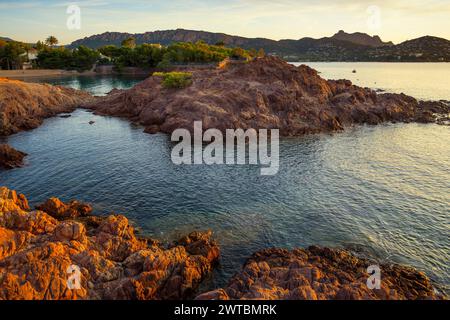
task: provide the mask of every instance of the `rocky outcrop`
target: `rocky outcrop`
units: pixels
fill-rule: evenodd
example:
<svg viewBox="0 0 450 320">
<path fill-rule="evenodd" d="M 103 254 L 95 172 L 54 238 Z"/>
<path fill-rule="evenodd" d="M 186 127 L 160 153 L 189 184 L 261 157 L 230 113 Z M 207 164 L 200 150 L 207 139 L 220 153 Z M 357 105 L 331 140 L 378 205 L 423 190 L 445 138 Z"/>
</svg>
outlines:
<svg viewBox="0 0 450 320">
<path fill-rule="evenodd" d="M 0 144 L 0 168 L 7 169 L 12 169 L 17 167 L 21 167 L 23 164 L 23 159 L 28 155 L 25 153 L 17 150 L 13 148 L 6 144 Z"/>
<path fill-rule="evenodd" d="M 91 95 L 85 92 L 58 86 L 52 86 L 47 84 L 27 83 L 20 81 L 0 78 L 0 136 L 7 136 L 25 130 L 36 128 L 42 123 L 43 119 L 54 116 L 60 113 L 64 113 L 71 112 L 82 103 L 85 103 L 92 99 Z"/>
<path fill-rule="evenodd" d="M 124 216 L 114 215 L 103 218 L 89 216 L 90 207 L 76 202 L 64 203 L 54 198 L 39 206 L 40 210 L 30 210 L 26 197 L 4 187 L 0 187 L 0 300 L 36 299 L 183 299 L 191 297 L 204 277 L 210 272 L 214 263 L 218 260 L 219 252 L 217 244 L 213 241 L 211 232 L 195 232 L 181 239 L 176 243 L 165 246 L 154 240 L 136 237 L 133 227 Z M 79 270 L 79 282 L 71 276 L 77 275 Z"/>
<path fill-rule="evenodd" d="M 72 219 L 82 217 L 86 217 L 90 215 L 92 211 L 92 207 L 90 205 L 86 204 L 73 200 L 66 204 L 57 198 L 49 198 L 46 202 L 42 204 L 37 206 L 36 209 L 43 211 L 55 218 L 60 220 L 67 219 Z"/>
<path fill-rule="evenodd" d="M 234 300 L 238 299 L 291 300 L 392 300 L 439 299 L 444 298 L 436 294 L 428 278 L 422 273 L 411 268 L 397 265 L 381 265 L 381 288 L 371 290 L 367 285 L 368 275 L 367 268 L 374 264 L 367 260 L 358 258 L 346 251 L 315 247 L 311 247 L 307 250 L 297 249 L 291 251 L 279 249 L 264 250 L 253 255 L 246 263 L 242 270 L 231 280 L 226 288 L 198 295 L 197 300 Z"/>
<path fill-rule="evenodd" d="M 340 31 L 331 37 L 331 39 L 342 41 L 347 41 L 352 43 L 361 45 L 365 46 L 374 47 L 392 46 L 395 45 L 391 42 L 383 42 L 379 36 L 371 36 L 365 33 L 358 32 L 354 33 L 347 33 L 341 29 Z"/>
<path fill-rule="evenodd" d="M 292 136 L 313 133 L 337 131 L 355 124 L 376 124 L 387 121 L 408 122 L 412 121 L 435 122 L 434 113 L 449 114 L 450 108 L 448 104 L 441 102 L 420 102 L 413 98 L 402 94 L 378 94 L 372 90 L 355 86 L 348 80 L 330 81 L 322 79 L 316 71 L 306 66 L 295 67 L 275 57 L 265 57 L 246 63 L 232 64 L 216 70 L 201 70 L 193 71 L 192 84 L 184 89 L 167 89 L 162 86 L 160 77 L 151 77 L 129 90 L 117 90 L 102 98 L 85 106 L 97 113 L 125 117 L 146 126 L 146 132 L 162 132 L 169 133 L 178 128 L 192 129 L 194 121 L 203 121 L 203 129 L 216 128 L 221 130 L 237 128 L 271 129 L 279 127 L 281 135 Z"/>
<path fill-rule="evenodd" d="M 204 300 L 256 299 L 260 300 L 277 299 L 312 300 L 351 299 L 445 299 L 435 292 L 429 279 L 422 273 L 411 268 L 397 265 L 381 265 L 381 289 L 370 290 L 367 285 L 369 260 L 358 258 L 346 251 L 314 247 L 293 250 L 269 249 L 254 254 L 246 263 L 241 271 L 232 278 L 227 287 L 198 295 L 197 289 L 219 259 L 219 249 L 210 232 L 194 232 L 170 244 L 164 245 L 155 240 L 136 237 L 134 230 L 125 216 L 117 215 L 98 217 L 89 215 L 90 207 L 77 202 L 64 203 L 54 197 L 40 206 L 40 210 L 31 210 L 26 197 L 4 187 L 0 187 L 0 300 L 35 299 L 58 300 L 65 299 L 150 300 L 187 299 L 194 298 Z"/>
</svg>

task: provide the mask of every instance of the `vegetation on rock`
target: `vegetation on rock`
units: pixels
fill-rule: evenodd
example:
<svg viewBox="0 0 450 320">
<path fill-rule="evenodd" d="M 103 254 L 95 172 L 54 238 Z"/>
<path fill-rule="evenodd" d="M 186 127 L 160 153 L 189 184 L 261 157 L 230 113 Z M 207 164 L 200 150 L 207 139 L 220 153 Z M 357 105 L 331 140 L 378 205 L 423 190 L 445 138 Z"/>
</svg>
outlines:
<svg viewBox="0 0 450 320">
<path fill-rule="evenodd" d="M 161 72 L 157 72 L 152 75 L 155 76 L 164 78 L 162 84 L 165 88 L 170 89 L 172 88 L 177 89 L 181 89 L 186 87 L 192 84 L 192 73 L 186 72 L 171 72 L 165 73 Z"/>
</svg>

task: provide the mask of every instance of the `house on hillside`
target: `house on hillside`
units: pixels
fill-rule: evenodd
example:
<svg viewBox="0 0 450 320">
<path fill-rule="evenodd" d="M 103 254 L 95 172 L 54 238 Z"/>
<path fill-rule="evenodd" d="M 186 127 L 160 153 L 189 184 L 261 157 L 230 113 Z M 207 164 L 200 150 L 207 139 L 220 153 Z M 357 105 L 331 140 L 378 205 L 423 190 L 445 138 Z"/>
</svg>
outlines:
<svg viewBox="0 0 450 320">
<path fill-rule="evenodd" d="M 38 50 L 34 48 L 30 49 L 21 55 L 22 58 L 23 56 L 24 61 L 22 64 L 22 69 L 24 70 L 28 70 L 33 68 L 33 63 L 37 60 L 38 56 Z"/>
</svg>

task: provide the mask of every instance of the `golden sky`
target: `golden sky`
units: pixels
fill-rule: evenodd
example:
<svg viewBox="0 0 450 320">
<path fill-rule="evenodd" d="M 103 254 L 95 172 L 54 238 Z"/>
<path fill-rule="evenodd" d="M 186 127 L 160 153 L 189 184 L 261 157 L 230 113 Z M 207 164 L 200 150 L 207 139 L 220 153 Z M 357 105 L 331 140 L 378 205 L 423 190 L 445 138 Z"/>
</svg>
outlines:
<svg viewBox="0 0 450 320">
<path fill-rule="evenodd" d="M 63 45 L 83 37 L 108 31 L 139 33 L 149 31 L 181 28 L 225 33 L 250 37 L 264 37 L 274 39 L 297 39 L 308 36 L 318 38 L 331 35 L 342 29 L 348 32 L 363 32 L 380 35 L 383 40 L 397 43 L 410 39 L 426 35 L 431 35 L 450 39 L 450 0 L 333 0 L 306 1 L 302 0 L 170 0 L 135 0 L 123 1 L 111 0 L 55 1 L 51 0 L 23 1 L 0 0 L 0 35 L 23 41 L 34 42 L 49 35 L 55 35 Z M 81 28 L 77 30 L 69 30 L 66 25 L 68 17 L 67 8 L 72 3 L 77 4 L 81 11 Z"/>
</svg>

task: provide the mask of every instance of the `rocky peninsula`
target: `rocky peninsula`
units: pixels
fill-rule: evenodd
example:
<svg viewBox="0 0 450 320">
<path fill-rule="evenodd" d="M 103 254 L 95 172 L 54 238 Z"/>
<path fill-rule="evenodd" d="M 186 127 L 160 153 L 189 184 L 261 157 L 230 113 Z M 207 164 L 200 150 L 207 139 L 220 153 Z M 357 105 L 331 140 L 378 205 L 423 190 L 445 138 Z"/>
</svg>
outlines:
<svg viewBox="0 0 450 320">
<path fill-rule="evenodd" d="M 27 83 L 16 80 L 9 80 L 4 78 L 0 78 L 0 136 L 7 136 L 21 131 L 33 129 L 39 126 L 45 118 L 51 117 L 61 113 L 73 112 L 78 106 L 91 100 L 92 96 L 85 92 L 69 88 L 58 86 L 52 86 L 47 84 Z"/>
<path fill-rule="evenodd" d="M 17 167 L 21 167 L 23 164 L 23 159 L 28 155 L 25 153 L 17 150 L 6 144 L 0 144 L 0 168 L 7 169 L 12 169 Z"/>
<path fill-rule="evenodd" d="M 30 209 L 26 196 L 0 186 L 0 299 L 44 299 L 49 300 L 92 299 L 148 300 L 175 299 L 211 299 L 439 299 L 429 280 L 424 274 L 407 267 L 394 265 L 382 266 L 383 274 L 382 289 L 371 291 L 366 287 L 368 261 L 354 256 L 346 251 L 315 247 L 290 251 L 279 249 L 269 249 L 254 254 L 226 288 L 201 294 L 197 292 L 199 286 L 219 260 L 220 251 L 210 232 L 194 232 L 173 243 L 163 244 L 156 240 L 136 236 L 134 229 L 125 216 L 117 215 L 102 217 L 92 215 L 92 206 L 75 201 L 64 203 L 56 198 L 51 198 L 34 210 Z M 79 268 L 79 287 L 73 291 L 68 288 L 68 280 L 74 265 Z"/>
<path fill-rule="evenodd" d="M 384 122 L 436 122 L 439 115 L 448 116 L 450 109 L 449 104 L 442 102 L 422 102 L 403 94 L 378 94 L 373 90 L 356 86 L 347 80 L 326 80 L 320 77 L 316 71 L 306 66 L 296 67 L 276 57 L 267 56 L 248 62 L 223 63 L 218 69 L 192 71 L 192 83 L 184 89 L 173 89 L 163 86 L 161 77 L 152 76 L 129 90 L 114 90 L 108 95 L 85 105 L 86 108 L 94 110 L 98 114 L 124 117 L 146 126 L 146 132 L 152 133 L 159 132 L 170 133 L 179 128 L 192 129 L 194 121 L 202 121 L 204 129 L 214 128 L 221 129 L 272 129 L 279 128 L 281 136 L 293 136 L 316 133 L 338 131 L 353 125 L 364 124 L 378 124 Z"/>
</svg>

